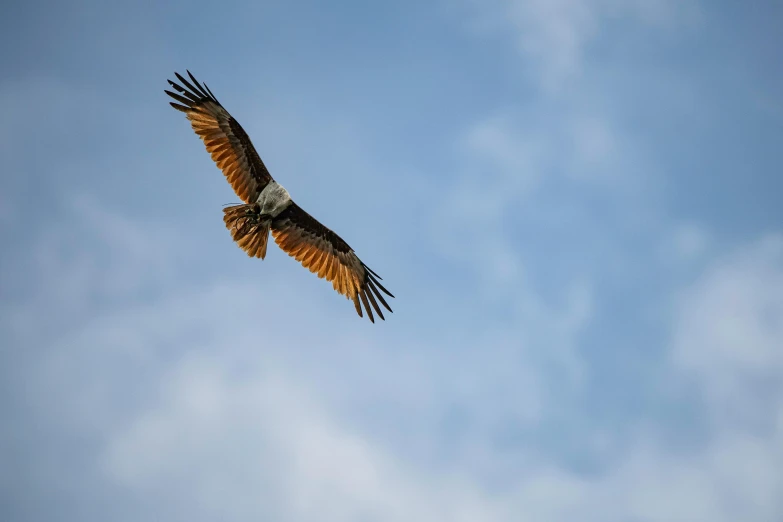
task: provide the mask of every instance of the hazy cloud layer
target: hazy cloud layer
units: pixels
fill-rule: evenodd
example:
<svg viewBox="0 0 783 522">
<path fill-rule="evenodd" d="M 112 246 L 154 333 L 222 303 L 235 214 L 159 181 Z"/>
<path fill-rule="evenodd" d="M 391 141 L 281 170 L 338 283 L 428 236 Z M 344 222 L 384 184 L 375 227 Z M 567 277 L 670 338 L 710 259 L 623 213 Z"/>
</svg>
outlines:
<svg viewBox="0 0 783 522">
<path fill-rule="evenodd" d="M 737 78 L 735 72 L 779 36 L 760 16 L 733 13 L 727 6 L 661 1 L 515 1 L 329 8 L 307 3 L 226 4 L 225 11 L 89 5 L 37 18 L 21 7 L 13 14 L 20 58 L 5 58 L 10 73 L 0 81 L 3 176 L 0 182 L 0 413 L 0 519 L 15 521 L 51 520 L 508 521 L 773 521 L 783 515 L 783 220 L 775 198 L 781 112 L 751 108 L 779 104 L 779 66 Z M 236 199 L 182 117 L 166 105 L 165 79 L 187 67 L 203 79 L 248 131 L 272 172 L 302 206 L 346 238 L 395 294 L 393 315 L 375 325 L 355 316 L 352 304 L 276 249 L 263 262 L 248 259 L 231 242 L 221 220 L 221 205 Z M 716 36 L 727 24 L 748 37 L 742 50 L 726 54 L 734 39 Z M 688 51 L 729 68 L 686 67 Z"/>
</svg>

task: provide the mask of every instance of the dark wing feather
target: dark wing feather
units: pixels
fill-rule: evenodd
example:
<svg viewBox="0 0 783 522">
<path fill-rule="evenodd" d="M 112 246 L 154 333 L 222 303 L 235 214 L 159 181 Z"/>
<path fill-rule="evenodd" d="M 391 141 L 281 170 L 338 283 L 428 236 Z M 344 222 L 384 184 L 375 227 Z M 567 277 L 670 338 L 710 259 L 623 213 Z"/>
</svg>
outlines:
<svg viewBox="0 0 783 522">
<path fill-rule="evenodd" d="M 384 320 L 379 301 L 387 310 L 392 311 L 380 292 L 395 297 L 379 283 L 380 277 L 369 269 L 357 256 L 348 244 L 331 230 L 323 225 L 292 201 L 292 204 L 274 219 L 271 226 L 273 236 L 278 246 L 312 272 L 332 283 L 337 292 L 352 300 L 359 316 L 363 317 L 362 304 L 371 320 L 374 323 L 373 310 Z"/>
<path fill-rule="evenodd" d="M 192 84 L 176 72 L 175 75 L 185 87 L 169 80 L 169 83 L 179 94 L 166 90 L 167 94 L 179 103 L 170 102 L 171 107 L 185 113 L 193 129 L 204 143 L 213 160 L 221 170 L 236 193 L 246 203 L 255 202 L 260 192 L 272 178 L 243 128 L 222 106 L 206 85 L 201 85 L 188 70 Z"/>
</svg>

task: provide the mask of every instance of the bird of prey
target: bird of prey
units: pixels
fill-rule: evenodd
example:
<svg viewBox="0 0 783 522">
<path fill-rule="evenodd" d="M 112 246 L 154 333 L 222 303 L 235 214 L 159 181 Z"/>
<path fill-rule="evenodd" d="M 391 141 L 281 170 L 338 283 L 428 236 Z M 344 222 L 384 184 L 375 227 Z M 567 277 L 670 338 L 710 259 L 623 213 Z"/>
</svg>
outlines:
<svg viewBox="0 0 783 522">
<path fill-rule="evenodd" d="M 243 128 L 225 109 L 205 84 L 201 85 L 191 73 L 186 71 L 192 83 L 175 72 L 176 77 L 184 87 L 170 80 L 167 82 L 178 92 L 164 91 L 178 103 L 170 102 L 171 106 L 185 114 L 195 132 L 237 195 L 245 203 L 224 208 L 224 222 L 234 241 L 251 257 L 265 258 L 270 230 L 278 246 L 312 272 L 332 283 L 335 290 L 352 301 L 359 316 L 363 318 L 362 303 L 370 320 L 374 323 L 373 310 L 384 320 L 378 301 L 388 310 L 392 311 L 379 290 L 391 297 L 395 297 L 379 283 L 380 277 L 361 261 L 352 248 L 334 232 L 319 222 L 294 202 L 286 190 L 270 174 Z"/>
</svg>

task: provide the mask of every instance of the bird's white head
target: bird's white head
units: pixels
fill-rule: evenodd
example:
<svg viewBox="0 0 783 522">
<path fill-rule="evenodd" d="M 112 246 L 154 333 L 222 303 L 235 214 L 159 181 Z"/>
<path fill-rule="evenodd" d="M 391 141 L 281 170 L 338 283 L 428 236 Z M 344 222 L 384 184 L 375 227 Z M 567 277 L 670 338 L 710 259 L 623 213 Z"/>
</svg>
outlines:
<svg viewBox="0 0 783 522">
<path fill-rule="evenodd" d="M 259 195 L 257 201 L 260 207 L 260 213 L 269 215 L 275 217 L 288 207 L 291 203 L 291 199 L 289 194 L 286 189 L 275 181 L 271 180 L 264 188 Z"/>
</svg>

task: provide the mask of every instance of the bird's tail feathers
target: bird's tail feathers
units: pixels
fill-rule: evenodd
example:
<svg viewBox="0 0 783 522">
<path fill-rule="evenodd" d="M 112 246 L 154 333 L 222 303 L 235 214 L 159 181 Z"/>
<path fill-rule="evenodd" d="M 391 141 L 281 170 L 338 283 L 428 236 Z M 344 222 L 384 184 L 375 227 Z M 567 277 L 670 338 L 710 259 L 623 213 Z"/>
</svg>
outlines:
<svg viewBox="0 0 783 522">
<path fill-rule="evenodd" d="M 261 220 L 259 206 L 255 204 L 243 204 L 224 208 L 224 222 L 227 228 L 231 233 L 233 239 L 249 256 L 264 259 L 266 255 L 271 221 L 267 220 Z"/>
</svg>

